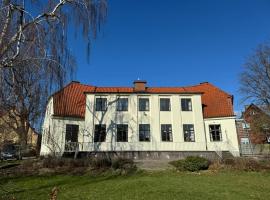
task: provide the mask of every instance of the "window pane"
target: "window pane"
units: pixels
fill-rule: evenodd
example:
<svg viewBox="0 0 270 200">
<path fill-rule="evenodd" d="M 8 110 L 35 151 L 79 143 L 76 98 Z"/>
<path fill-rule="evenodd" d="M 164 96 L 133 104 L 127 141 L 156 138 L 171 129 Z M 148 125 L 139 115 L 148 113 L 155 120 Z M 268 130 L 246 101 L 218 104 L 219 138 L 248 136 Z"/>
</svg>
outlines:
<svg viewBox="0 0 270 200">
<path fill-rule="evenodd" d="M 96 106 L 96 111 L 106 111 L 107 105 L 107 99 L 105 98 L 96 98 L 96 104 L 95 108 Z"/>
<path fill-rule="evenodd" d="M 210 139 L 212 141 L 222 141 L 222 139 L 221 126 L 219 125 L 209 125 Z"/>
<path fill-rule="evenodd" d="M 94 142 L 105 142 L 106 138 L 106 125 L 102 125 L 98 124 L 100 125 L 95 125 L 95 129 Z"/>
<path fill-rule="evenodd" d="M 195 140 L 194 125 L 192 124 L 184 124 L 183 127 L 184 137 L 184 141 L 187 142 L 194 142 Z"/>
<path fill-rule="evenodd" d="M 117 111 L 128 111 L 128 98 L 119 98 L 117 101 Z"/>
<path fill-rule="evenodd" d="M 170 111 L 170 99 L 168 98 L 160 98 L 160 111 Z"/>
<path fill-rule="evenodd" d="M 162 141 L 173 141 L 172 132 L 172 128 L 171 124 L 162 124 L 161 127 L 161 135 Z"/>
<path fill-rule="evenodd" d="M 78 142 L 78 135 L 79 127 L 80 126 L 76 125 L 67 124 L 66 127 L 66 139 L 65 137 L 66 142 Z"/>
<path fill-rule="evenodd" d="M 117 125 L 117 142 L 128 142 L 128 125 L 124 124 L 121 124 Z"/>
<path fill-rule="evenodd" d="M 181 105 L 182 111 L 192 111 L 192 102 L 190 98 L 182 98 L 181 101 Z"/>
<path fill-rule="evenodd" d="M 139 127 L 139 141 L 150 141 L 150 124 L 140 124 Z"/>
<path fill-rule="evenodd" d="M 139 101 L 139 111 L 149 111 L 149 99 L 147 98 L 140 98 Z"/>
</svg>

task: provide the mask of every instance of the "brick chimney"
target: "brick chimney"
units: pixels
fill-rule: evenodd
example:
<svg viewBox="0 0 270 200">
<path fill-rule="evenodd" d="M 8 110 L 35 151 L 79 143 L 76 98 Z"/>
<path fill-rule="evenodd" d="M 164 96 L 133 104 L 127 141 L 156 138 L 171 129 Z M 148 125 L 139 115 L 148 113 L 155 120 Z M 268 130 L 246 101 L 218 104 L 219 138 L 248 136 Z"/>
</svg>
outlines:
<svg viewBox="0 0 270 200">
<path fill-rule="evenodd" d="M 137 80 L 133 82 L 134 86 L 134 91 L 137 92 L 145 92 L 146 88 L 146 84 L 147 82 L 143 80 Z"/>
</svg>

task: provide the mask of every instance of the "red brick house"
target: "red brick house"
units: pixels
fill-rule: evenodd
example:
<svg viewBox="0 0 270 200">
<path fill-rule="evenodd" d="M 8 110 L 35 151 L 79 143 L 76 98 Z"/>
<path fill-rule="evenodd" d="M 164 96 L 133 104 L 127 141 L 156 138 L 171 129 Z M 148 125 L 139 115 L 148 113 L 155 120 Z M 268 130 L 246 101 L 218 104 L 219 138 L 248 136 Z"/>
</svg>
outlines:
<svg viewBox="0 0 270 200">
<path fill-rule="evenodd" d="M 242 114 L 242 119 L 236 121 L 239 142 L 244 144 L 249 142 L 253 144 L 258 144 L 269 143 L 270 135 L 270 114 L 268 110 L 264 107 L 252 104 L 250 105 L 245 107 L 245 111 Z M 262 128 L 257 128 L 260 127 Z"/>
</svg>

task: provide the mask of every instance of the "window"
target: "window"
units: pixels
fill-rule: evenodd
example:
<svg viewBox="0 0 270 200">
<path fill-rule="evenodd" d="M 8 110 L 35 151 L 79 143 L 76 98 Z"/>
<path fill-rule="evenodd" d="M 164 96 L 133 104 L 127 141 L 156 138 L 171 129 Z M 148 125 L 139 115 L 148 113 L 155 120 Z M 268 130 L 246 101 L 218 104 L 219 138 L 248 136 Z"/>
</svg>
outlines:
<svg viewBox="0 0 270 200">
<path fill-rule="evenodd" d="M 79 127 L 80 126 L 76 125 L 67 124 L 66 127 L 66 139 L 65 137 L 66 142 L 78 142 L 78 135 Z"/>
<path fill-rule="evenodd" d="M 161 133 L 162 141 L 173 141 L 172 134 L 172 128 L 171 124 L 162 124 L 161 127 Z"/>
<path fill-rule="evenodd" d="M 128 125 L 124 124 L 121 124 L 117 125 L 117 142 L 128 142 Z"/>
<path fill-rule="evenodd" d="M 192 111 L 192 102 L 190 98 L 182 98 L 181 101 L 181 105 L 182 111 Z"/>
<path fill-rule="evenodd" d="M 139 98 L 139 111 L 149 111 L 149 99 L 147 98 Z"/>
<path fill-rule="evenodd" d="M 150 141 L 150 124 L 139 124 L 139 141 Z"/>
<path fill-rule="evenodd" d="M 192 124 L 184 124 L 183 127 L 184 137 L 184 141 L 187 142 L 195 142 L 195 138 L 194 125 Z"/>
<path fill-rule="evenodd" d="M 250 124 L 245 122 L 242 123 L 242 128 L 245 129 L 250 129 Z"/>
<path fill-rule="evenodd" d="M 209 125 L 210 136 L 210 140 L 213 141 L 222 141 L 222 139 L 221 126 L 219 125 Z"/>
<path fill-rule="evenodd" d="M 116 110 L 119 111 L 128 111 L 128 98 L 119 98 L 117 101 L 117 106 Z"/>
<path fill-rule="evenodd" d="M 170 99 L 168 98 L 160 98 L 160 111 L 170 111 L 171 107 L 170 106 Z"/>
<path fill-rule="evenodd" d="M 106 140 L 106 125 L 102 124 L 97 124 L 99 125 L 95 125 L 95 131 L 94 138 L 94 142 L 105 142 Z"/>
<path fill-rule="evenodd" d="M 96 98 L 95 110 L 98 111 L 106 111 L 107 107 L 107 99 L 105 98 Z"/>
</svg>

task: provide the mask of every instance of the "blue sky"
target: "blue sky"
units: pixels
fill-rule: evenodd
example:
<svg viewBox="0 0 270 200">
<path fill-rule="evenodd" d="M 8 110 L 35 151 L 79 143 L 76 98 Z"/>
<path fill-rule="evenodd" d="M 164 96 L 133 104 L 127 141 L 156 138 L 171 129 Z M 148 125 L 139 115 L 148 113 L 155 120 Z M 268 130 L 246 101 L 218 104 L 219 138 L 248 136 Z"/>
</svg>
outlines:
<svg viewBox="0 0 270 200">
<path fill-rule="evenodd" d="M 106 24 L 102 28 L 97 39 L 93 41 L 90 58 L 90 63 L 87 63 L 85 48 L 83 41 L 79 39 L 72 39 L 70 45 L 71 50 L 77 58 L 78 67 L 76 79 L 83 83 L 101 86 L 132 86 L 132 82 L 138 78 L 148 81 L 148 86 L 181 86 L 192 85 L 207 81 L 212 83 L 235 96 L 235 110 L 241 110 L 243 106 L 240 102 L 241 97 L 239 93 L 239 77 L 246 59 L 251 54 L 257 45 L 270 40 L 270 0 L 185 0 L 109 0 L 108 16 Z"/>
</svg>

